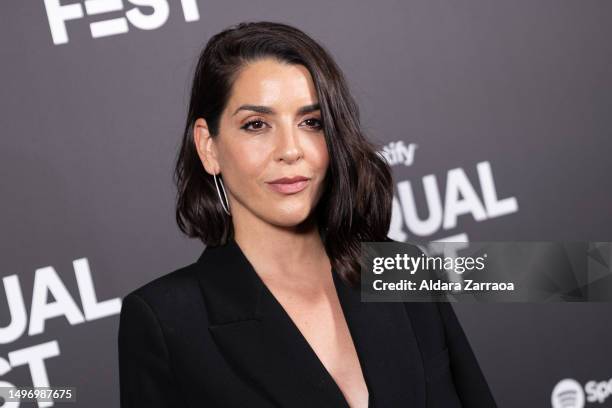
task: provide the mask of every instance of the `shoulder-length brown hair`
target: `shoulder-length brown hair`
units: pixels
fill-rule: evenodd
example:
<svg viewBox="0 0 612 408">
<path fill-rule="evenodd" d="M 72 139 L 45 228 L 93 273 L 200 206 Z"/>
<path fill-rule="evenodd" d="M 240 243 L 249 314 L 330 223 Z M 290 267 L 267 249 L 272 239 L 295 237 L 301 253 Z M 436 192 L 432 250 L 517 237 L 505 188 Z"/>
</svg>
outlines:
<svg viewBox="0 0 612 408">
<path fill-rule="evenodd" d="M 212 37 L 201 53 L 195 69 L 186 123 L 174 175 L 177 188 L 176 220 L 180 229 L 189 237 L 198 237 L 205 245 L 215 246 L 224 244 L 234 233 L 230 216 L 225 213 L 221 205 L 212 176 L 205 171 L 197 153 L 193 138 L 193 127 L 197 118 L 206 118 L 212 138 L 218 136 L 220 117 L 226 106 L 233 83 L 244 64 L 262 58 L 271 57 L 285 63 L 302 65 L 308 69 L 313 79 L 321 110 L 323 128 L 330 160 L 323 193 L 315 210 L 321 236 L 333 267 L 345 282 L 354 287 L 360 280 L 360 265 L 361 241 L 388 241 L 387 235 L 390 223 L 393 192 L 393 181 L 389 166 L 376 151 L 376 146 L 367 140 L 361 127 L 358 107 L 350 92 L 343 74 L 326 49 L 302 31 L 286 24 L 263 21 L 259 22 L 243 22 L 228 28 Z"/>
</svg>

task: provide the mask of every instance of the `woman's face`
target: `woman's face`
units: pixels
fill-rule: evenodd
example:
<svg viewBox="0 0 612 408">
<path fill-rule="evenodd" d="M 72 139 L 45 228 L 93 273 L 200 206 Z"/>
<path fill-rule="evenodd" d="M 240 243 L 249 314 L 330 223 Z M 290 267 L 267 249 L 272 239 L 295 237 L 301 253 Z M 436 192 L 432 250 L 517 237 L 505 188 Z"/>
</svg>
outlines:
<svg viewBox="0 0 612 408">
<path fill-rule="evenodd" d="M 213 174 L 220 172 L 224 182 L 234 222 L 252 223 L 260 220 L 273 225 L 286 227 L 298 225 L 310 215 L 322 195 L 329 160 L 316 91 L 310 73 L 304 66 L 283 64 L 269 57 L 246 65 L 235 80 L 229 100 L 220 120 L 219 136 L 213 139 L 209 137 L 204 119 L 197 119 L 194 132 L 199 154 L 208 173 Z M 279 179 L 301 177 L 305 180 L 291 183 L 279 183 Z"/>
</svg>

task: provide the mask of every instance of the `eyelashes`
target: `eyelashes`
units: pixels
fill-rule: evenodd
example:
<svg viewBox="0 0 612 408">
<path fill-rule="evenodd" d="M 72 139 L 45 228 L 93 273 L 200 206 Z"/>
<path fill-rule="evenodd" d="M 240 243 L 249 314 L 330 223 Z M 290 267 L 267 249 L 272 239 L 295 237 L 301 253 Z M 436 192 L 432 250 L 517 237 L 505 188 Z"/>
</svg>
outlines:
<svg viewBox="0 0 612 408">
<path fill-rule="evenodd" d="M 313 121 L 318 124 L 312 126 L 308 126 L 314 129 L 318 130 L 322 129 L 322 122 L 320 119 L 316 118 L 310 118 L 303 121 L 306 122 Z"/>
<path fill-rule="evenodd" d="M 250 126 L 256 124 L 263 124 L 264 122 L 260 120 L 251 120 L 243 125 L 242 127 L 241 125 L 241 129 L 252 132 L 256 132 L 262 130 L 261 126 L 255 129 L 249 129 Z"/>
<path fill-rule="evenodd" d="M 249 132 L 255 133 L 259 132 L 263 130 L 262 124 L 265 124 L 264 120 L 256 119 L 248 122 L 241 126 L 241 129 L 245 130 Z M 315 125 L 308 125 L 306 126 L 315 131 L 321 130 L 323 128 L 322 121 L 317 118 L 308 118 L 301 123 L 307 122 L 311 122 L 309 123 L 315 122 Z M 258 125 L 254 128 L 248 128 L 253 125 Z"/>
</svg>

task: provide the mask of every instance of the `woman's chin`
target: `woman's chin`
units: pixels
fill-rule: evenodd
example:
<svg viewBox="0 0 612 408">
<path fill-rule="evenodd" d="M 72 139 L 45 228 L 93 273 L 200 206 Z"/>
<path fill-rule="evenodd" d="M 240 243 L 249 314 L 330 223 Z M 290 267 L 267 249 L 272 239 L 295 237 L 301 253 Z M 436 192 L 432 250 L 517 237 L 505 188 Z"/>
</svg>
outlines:
<svg viewBox="0 0 612 408">
<path fill-rule="evenodd" d="M 286 227 L 294 227 L 298 226 L 308 219 L 310 212 L 308 209 L 294 209 L 290 211 L 284 211 L 279 209 L 279 210 L 273 218 L 275 224 L 279 226 Z"/>
</svg>

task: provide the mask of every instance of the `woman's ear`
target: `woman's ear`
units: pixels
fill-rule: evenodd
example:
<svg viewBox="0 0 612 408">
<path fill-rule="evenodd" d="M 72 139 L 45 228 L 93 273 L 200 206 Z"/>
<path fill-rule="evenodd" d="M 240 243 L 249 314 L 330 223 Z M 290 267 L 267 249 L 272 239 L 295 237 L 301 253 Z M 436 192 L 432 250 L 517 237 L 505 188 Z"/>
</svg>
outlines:
<svg viewBox="0 0 612 408">
<path fill-rule="evenodd" d="M 194 143 L 200 159 L 207 173 L 212 175 L 220 173 L 220 167 L 218 162 L 216 145 L 215 142 L 210 134 L 208 126 L 204 118 L 198 118 L 194 124 L 193 131 Z"/>
</svg>

